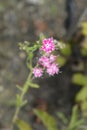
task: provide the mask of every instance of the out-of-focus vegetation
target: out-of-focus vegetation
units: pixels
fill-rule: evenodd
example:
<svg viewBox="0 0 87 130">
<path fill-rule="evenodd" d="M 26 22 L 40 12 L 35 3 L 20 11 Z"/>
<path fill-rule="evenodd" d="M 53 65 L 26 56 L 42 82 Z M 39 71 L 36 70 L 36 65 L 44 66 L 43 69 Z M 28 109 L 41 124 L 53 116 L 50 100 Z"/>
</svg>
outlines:
<svg viewBox="0 0 87 130">
<path fill-rule="evenodd" d="M 62 122 L 64 126 L 64 128 L 66 130 L 79 130 L 80 128 L 84 130 L 86 130 L 87 128 L 85 124 L 86 124 L 86 120 L 83 118 L 79 119 L 79 113 L 78 106 L 74 106 L 72 110 L 72 114 L 70 118 L 70 120 L 69 122 L 67 118 L 64 114 L 63 116 L 63 113 L 58 112 L 58 114 L 57 114 L 59 118 L 59 120 L 60 118 Z M 35 109 L 34 112 L 37 116 L 38 118 L 43 124 L 46 128 L 48 130 L 57 130 L 59 129 L 57 125 L 57 123 L 54 117 L 49 114 L 46 112 L 42 111 L 38 109 Z M 33 130 L 33 128 L 31 128 L 31 126 L 27 123 L 19 119 L 16 121 L 16 123 L 17 125 L 20 130 L 24 130 L 26 127 L 26 130 Z"/>
<path fill-rule="evenodd" d="M 78 85 L 82 86 L 81 90 L 78 92 L 75 99 L 78 104 L 79 104 L 84 116 L 86 116 L 87 118 L 87 24 L 85 21 L 83 24 L 82 22 L 81 28 L 82 26 L 82 31 L 81 31 L 84 36 L 85 37 L 80 50 L 81 54 L 83 58 L 82 62 L 83 66 L 83 71 L 81 74 L 80 72 L 73 75 L 72 82 Z"/>
</svg>

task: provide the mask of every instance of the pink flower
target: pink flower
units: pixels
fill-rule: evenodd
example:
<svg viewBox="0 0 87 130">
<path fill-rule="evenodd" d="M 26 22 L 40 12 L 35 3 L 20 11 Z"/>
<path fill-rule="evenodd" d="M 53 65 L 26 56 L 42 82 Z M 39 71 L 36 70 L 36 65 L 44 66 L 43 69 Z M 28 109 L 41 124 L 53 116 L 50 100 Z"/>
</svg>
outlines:
<svg viewBox="0 0 87 130">
<path fill-rule="evenodd" d="M 54 55 L 50 55 L 50 61 L 51 63 L 56 61 L 56 56 Z"/>
<path fill-rule="evenodd" d="M 35 77 L 41 77 L 43 73 L 42 69 L 40 68 L 35 67 L 33 70 L 33 73 Z"/>
<path fill-rule="evenodd" d="M 44 52 L 49 53 L 55 50 L 55 45 L 53 39 L 54 38 L 47 38 L 49 39 L 44 39 L 42 42 L 43 45 L 42 46 L 41 50 L 46 51 Z"/>
<path fill-rule="evenodd" d="M 47 68 L 47 73 L 52 76 L 55 74 L 58 74 L 59 70 L 58 66 L 56 66 L 58 65 L 54 63 L 50 65 L 51 66 Z"/>
<path fill-rule="evenodd" d="M 40 58 L 38 63 L 44 67 L 49 67 L 50 65 L 50 61 L 48 57 L 44 56 L 43 56 Z"/>
</svg>

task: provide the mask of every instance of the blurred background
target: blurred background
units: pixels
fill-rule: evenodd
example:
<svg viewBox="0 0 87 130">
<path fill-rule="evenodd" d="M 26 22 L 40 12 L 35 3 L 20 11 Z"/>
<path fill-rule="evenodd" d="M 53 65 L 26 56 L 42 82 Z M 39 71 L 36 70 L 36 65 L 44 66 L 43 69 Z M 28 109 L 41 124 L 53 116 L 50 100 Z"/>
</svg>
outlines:
<svg viewBox="0 0 87 130">
<path fill-rule="evenodd" d="M 19 51 L 18 42 L 29 41 L 33 42 L 39 38 L 40 33 L 44 33 L 48 37 L 52 36 L 57 39 L 61 40 L 65 42 L 66 46 L 65 50 L 61 52 L 60 64 L 61 68 L 60 69 L 61 73 L 54 77 L 45 77 L 37 81 L 41 85 L 41 89 L 30 89 L 26 96 L 28 100 L 28 104 L 24 107 L 20 113 L 20 117 L 27 121 L 31 122 L 32 125 L 35 130 L 46 130 L 39 122 L 38 124 L 35 115 L 30 111 L 34 108 L 40 108 L 49 112 L 55 115 L 59 111 L 64 113 L 70 117 L 72 107 L 75 103 L 75 97 L 81 88 L 82 87 L 72 83 L 72 77 L 74 73 L 79 72 L 83 74 L 87 75 L 87 43 L 84 42 L 86 37 L 82 32 L 81 23 L 87 22 L 87 0 L 0 0 L 0 130 L 9 130 L 11 122 L 15 109 L 15 96 L 18 91 L 16 87 L 17 84 L 22 85 L 26 79 L 28 72 L 25 62 L 26 57 L 25 53 Z M 84 50 L 84 43 L 86 43 L 85 52 Z M 58 121 L 61 130 L 61 124 L 59 120 Z M 86 28 L 87 31 L 87 25 Z"/>
</svg>

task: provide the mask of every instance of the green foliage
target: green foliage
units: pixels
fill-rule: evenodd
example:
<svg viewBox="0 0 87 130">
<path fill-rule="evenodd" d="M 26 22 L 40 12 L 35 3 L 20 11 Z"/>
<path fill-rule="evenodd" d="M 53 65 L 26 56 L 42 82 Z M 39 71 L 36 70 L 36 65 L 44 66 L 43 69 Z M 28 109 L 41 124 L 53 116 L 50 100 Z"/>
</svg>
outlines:
<svg viewBox="0 0 87 130">
<path fill-rule="evenodd" d="M 72 78 L 72 82 L 78 85 L 82 86 L 81 90 L 77 93 L 75 99 L 77 103 L 79 103 L 81 109 L 84 116 L 85 115 L 87 118 L 87 76 L 85 72 L 85 74 L 77 73 L 75 74 L 74 74 Z M 83 22 L 80 26 L 82 27 L 81 33 L 85 36 L 84 41 L 85 42 L 82 42 L 81 46 L 80 51 L 82 55 L 82 57 L 87 57 L 87 22 Z M 86 70 L 86 61 L 85 63 L 84 58 L 82 62 L 84 68 L 83 69 L 84 73 Z"/>
<path fill-rule="evenodd" d="M 83 22 L 81 26 L 82 28 L 82 33 L 86 38 L 82 46 L 81 52 L 83 56 L 87 56 L 87 22 Z"/>
<path fill-rule="evenodd" d="M 27 123 L 22 120 L 18 119 L 16 121 L 17 127 L 18 125 L 19 130 L 32 130 L 32 127 Z"/>
<path fill-rule="evenodd" d="M 82 88 L 77 94 L 75 99 L 77 103 L 78 101 L 80 104 L 80 108 L 81 106 L 82 113 L 84 117 L 87 117 L 87 86 L 86 86 L 82 87 Z"/>
<path fill-rule="evenodd" d="M 46 126 L 48 130 L 58 130 L 55 119 L 50 115 L 46 112 L 39 110 L 35 109 L 34 112 L 41 120 L 45 126 Z"/>
<path fill-rule="evenodd" d="M 29 85 L 33 88 L 38 88 L 41 87 L 37 84 L 30 82 Z"/>
<path fill-rule="evenodd" d="M 74 74 L 72 78 L 72 82 L 78 85 L 86 85 L 87 83 L 87 76 L 84 76 L 84 75 L 80 73 L 75 73 L 77 74 Z"/>
<path fill-rule="evenodd" d="M 67 61 L 69 56 L 70 56 L 72 51 L 71 52 L 71 48 L 70 44 L 66 44 L 65 46 L 62 42 L 60 43 L 58 43 L 60 47 L 60 51 L 61 55 L 59 57 L 58 55 L 57 61 L 59 65 L 60 66 L 64 66 L 65 65 Z"/>
<path fill-rule="evenodd" d="M 62 112 L 58 112 L 57 115 L 61 121 L 65 124 L 69 123 L 68 122 L 68 119 L 66 117 Z"/>
<path fill-rule="evenodd" d="M 82 75 L 84 74 L 77 73 L 76 75 L 75 73 L 72 79 L 72 82 L 78 85 L 81 85 L 82 87 L 82 88 L 77 94 L 75 98 L 76 102 L 80 103 L 80 106 L 82 110 L 84 116 L 87 116 L 87 111 L 86 113 L 87 109 L 87 76 Z"/>
<path fill-rule="evenodd" d="M 66 126 L 66 130 L 79 130 L 79 128 L 85 124 L 85 120 L 82 118 L 83 119 L 79 119 L 79 114 L 78 107 L 79 106 L 75 105 L 72 110 L 72 115 L 71 113 L 70 121 L 68 120 L 66 116 L 62 113 L 58 112 L 57 114 L 59 118 L 60 120 L 61 118 L 61 120 L 64 124 L 65 126 L 66 124 L 65 128 Z M 68 127 L 67 125 L 68 123 Z"/>
<path fill-rule="evenodd" d="M 81 110 L 82 108 L 83 113 L 82 113 L 85 118 L 87 118 L 87 98 L 86 101 L 84 100 L 81 105 Z"/>
<path fill-rule="evenodd" d="M 87 37 L 82 47 L 81 52 L 83 56 L 87 56 Z"/>
<path fill-rule="evenodd" d="M 83 22 L 81 26 L 82 26 L 82 32 L 86 37 L 87 35 L 87 22 Z"/>
<path fill-rule="evenodd" d="M 69 125 L 67 129 L 68 130 L 77 130 L 84 122 L 84 120 L 83 119 L 79 120 L 78 117 L 78 107 L 76 106 L 74 106 L 72 110 L 72 113 Z"/>
<path fill-rule="evenodd" d="M 70 122 L 68 129 L 72 129 L 72 128 L 75 124 L 77 122 L 78 116 L 78 110 L 77 106 L 74 106 L 72 112 L 72 114 Z"/>
<path fill-rule="evenodd" d="M 66 46 L 65 47 L 61 49 L 61 53 L 65 56 L 70 56 L 72 51 L 71 52 L 71 48 L 70 44 L 66 44 Z"/>
<path fill-rule="evenodd" d="M 59 56 L 57 59 L 57 61 L 59 65 L 60 66 L 64 66 L 65 62 L 66 64 L 66 60 L 63 56 Z"/>
<path fill-rule="evenodd" d="M 76 98 L 76 100 L 77 102 L 84 101 L 87 99 L 87 86 L 85 86 L 77 93 Z"/>
</svg>

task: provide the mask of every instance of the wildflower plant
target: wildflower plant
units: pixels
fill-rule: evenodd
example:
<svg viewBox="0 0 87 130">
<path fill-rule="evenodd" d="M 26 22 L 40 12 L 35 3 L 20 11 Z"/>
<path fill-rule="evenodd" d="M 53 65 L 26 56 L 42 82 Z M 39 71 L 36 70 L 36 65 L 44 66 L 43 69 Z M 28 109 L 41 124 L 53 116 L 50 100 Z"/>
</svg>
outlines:
<svg viewBox="0 0 87 130">
<path fill-rule="evenodd" d="M 17 84 L 17 86 L 20 91 L 20 92 L 16 97 L 16 109 L 13 119 L 13 124 L 17 124 L 18 120 L 18 117 L 21 107 L 23 107 L 27 102 L 24 98 L 25 95 L 29 89 L 29 87 L 38 88 L 39 88 L 39 85 L 34 83 L 34 78 L 39 78 L 43 76 L 44 76 L 45 73 L 49 75 L 47 76 L 54 76 L 54 75 L 59 73 L 59 66 L 57 62 L 57 60 L 59 53 L 58 55 L 58 50 L 59 50 L 61 46 L 59 46 L 59 42 L 56 40 L 52 38 L 54 37 L 48 38 L 46 38 L 42 35 L 41 34 L 39 41 L 36 42 L 31 44 L 31 43 L 26 41 L 23 43 L 19 43 L 20 49 L 25 52 L 27 56 L 26 55 L 27 66 L 29 70 L 29 74 L 23 86 L 18 86 Z M 38 59 L 36 56 L 37 51 L 39 54 Z M 37 58 L 36 63 L 33 62 L 36 57 L 36 60 Z"/>
</svg>

